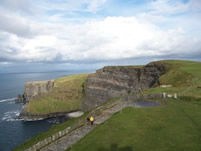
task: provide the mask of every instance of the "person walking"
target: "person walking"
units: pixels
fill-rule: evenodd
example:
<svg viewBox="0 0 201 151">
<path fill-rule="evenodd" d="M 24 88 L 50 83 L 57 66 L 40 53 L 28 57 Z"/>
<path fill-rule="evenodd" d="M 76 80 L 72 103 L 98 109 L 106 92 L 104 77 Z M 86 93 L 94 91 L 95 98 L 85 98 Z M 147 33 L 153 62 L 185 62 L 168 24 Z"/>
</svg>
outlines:
<svg viewBox="0 0 201 151">
<path fill-rule="evenodd" d="M 90 120 L 91 125 L 93 125 L 94 119 L 93 115 L 92 117 L 91 115 Z"/>
</svg>

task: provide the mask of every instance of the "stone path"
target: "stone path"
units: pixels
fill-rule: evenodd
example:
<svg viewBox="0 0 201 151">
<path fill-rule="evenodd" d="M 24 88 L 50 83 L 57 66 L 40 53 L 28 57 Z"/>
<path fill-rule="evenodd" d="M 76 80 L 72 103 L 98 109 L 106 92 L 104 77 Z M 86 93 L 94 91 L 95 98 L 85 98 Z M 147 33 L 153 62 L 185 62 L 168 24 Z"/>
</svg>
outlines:
<svg viewBox="0 0 201 151">
<path fill-rule="evenodd" d="M 141 104 L 140 104 L 137 102 L 126 102 L 119 100 L 121 101 L 116 101 L 110 104 L 106 105 L 106 106 L 99 115 L 95 116 L 93 115 L 95 119 L 94 125 L 92 126 L 88 124 L 87 123 L 82 126 L 79 128 L 71 132 L 67 135 L 63 137 L 49 145 L 42 149 L 41 151 L 64 151 L 80 140 L 82 138 L 95 128 L 97 125 L 102 123 L 108 119 L 115 113 L 120 111 L 124 108 L 129 106 L 136 107 L 149 107 L 149 106 L 148 104 L 147 106 L 145 101 Z M 153 104 L 157 102 L 154 102 L 150 103 L 148 100 L 150 107 L 161 105 L 159 104 L 161 103 Z M 99 109 L 98 107 L 97 110 Z"/>
<path fill-rule="evenodd" d="M 64 151 L 71 146 L 77 142 L 83 137 L 87 134 L 92 130 L 95 128 L 95 124 L 94 126 L 88 125 L 86 125 L 76 130 L 71 132 L 71 133 L 66 136 L 63 137 L 49 145 L 40 151 Z"/>
</svg>

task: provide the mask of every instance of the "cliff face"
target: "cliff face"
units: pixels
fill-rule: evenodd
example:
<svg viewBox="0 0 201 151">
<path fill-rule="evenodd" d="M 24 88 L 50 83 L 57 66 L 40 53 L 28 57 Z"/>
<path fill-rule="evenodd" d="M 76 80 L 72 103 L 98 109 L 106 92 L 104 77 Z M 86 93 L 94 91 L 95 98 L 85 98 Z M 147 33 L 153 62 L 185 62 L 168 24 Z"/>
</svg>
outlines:
<svg viewBox="0 0 201 151">
<path fill-rule="evenodd" d="M 54 80 L 49 80 L 47 81 L 39 81 L 31 82 L 27 82 L 25 86 L 25 91 L 24 93 L 26 97 L 28 100 L 32 97 L 43 94 L 44 93 L 46 93 L 50 91 L 53 86 L 54 88 Z"/>
<path fill-rule="evenodd" d="M 46 81 L 38 81 L 30 82 L 26 82 L 25 86 L 25 90 L 23 95 L 18 95 L 17 102 L 25 102 L 29 101 L 32 97 L 36 96 L 40 96 L 42 94 L 49 92 L 52 88 L 53 86 L 54 88 L 55 84 L 54 80 L 48 80 Z"/>
<path fill-rule="evenodd" d="M 120 66 L 116 66 L 112 67 L 112 66 L 105 67 L 101 69 L 96 71 L 96 73 L 89 75 L 86 81 L 85 90 L 86 95 L 83 101 L 82 102 L 82 110 L 86 111 L 91 109 L 103 103 L 109 99 L 116 97 L 130 94 L 138 92 L 147 89 L 151 87 L 158 81 L 159 77 L 167 71 L 167 67 L 164 65 L 157 62 L 153 62 L 141 68 L 126 67 Z"/>
</svg>

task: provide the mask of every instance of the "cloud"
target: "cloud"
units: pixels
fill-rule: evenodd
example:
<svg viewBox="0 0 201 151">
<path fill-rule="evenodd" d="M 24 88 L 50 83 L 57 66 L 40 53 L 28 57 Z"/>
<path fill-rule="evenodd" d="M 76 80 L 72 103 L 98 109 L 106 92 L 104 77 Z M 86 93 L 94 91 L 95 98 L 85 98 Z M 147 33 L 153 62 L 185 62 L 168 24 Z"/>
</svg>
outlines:
<svg viewBox="0 0 201 151">
<path fill-rule="evenodd" d="M 7 60 L 26 62 L 71 62 L 80 61 L 84 62 L 89 60 L 93 61 L 102 60 L 114 60 L 132 58 L 147 56 L 147 57 L 160 56 L 171 54 L 179 55 L 178 54 L 188 55 L 190 50 L 195 53 L 199 52 L 201 48 L 200 44 L 201 39 L 189 37 L 185 32 L 182 27 L 167 30 L 163 30 L 159 27 L 149 23 L 142 23 L 135 17 L 107 17 L 106 19 L 89 21 L 83 24 L 69 24 L 69 25 L 45 23 L 34 23 L 30 25 L 31 31 L 36 34 L 31 38 L 22 37 L 11 33 L 5 33 L 0 37 L 3 41 L 0 46 L 0 56 L 4 58 L 4 62 Z"/>
<path fill-rule="evenodd" d="M 196 11 L 200 12 L 201 10 L 201 1 L 199 0 L 190 0 L 189 5 L 190 9 L 193 11 L 198 12 Z"/>
<path fill-rule="evenodd" d="M 91 12 L 95 13 L 100 10 L 102 5 L 107 1 L 105 0 L 91 0 L 89 4 L 87 9 L 88 9 L 89 12 Z"/>
<path fill-rule="evenodd" d="M 0 8 L 3 9 L 9 10 L 9 11 L 17 13 L 28 14 L 30 15 L 33 14 L 34 5 L 33 4 L 31 0 L 1 0 L 0 4 L 1 2 L 1 4 Z"/>
<path fill-rule="evenodd" d="M 37 2 L 43 7 L 39 7 L 45 10 L 51 11 L 57 13 L 58 11 L 69 12 L 67 13 L 71 12 L 75 13 L 76 12 L 86 12 L 95 13 L 99 11 L 105 3 L 108 0 L 75 0 L 77 1 L 69 0 L 63 0 L 59 1 L 55 0 L 51 1 L 49 0 L 46 0 L 42 1 Z"/>
<path fill-rule="evenodd" d="M 179 1 L 171 0 L 157 0 L 151 3 L 151 5 L 152 13 L 154 14 L 169 15 L 183 13 L 187 11 L 189 7 L 189 3 L 183 3 L 182 1 L 178 0 Z"/>
<path fill-rule="evenodd" d="M 8 1 L 2 1 L 0 16 L 0 61 L 2 66 L 8 63 L 43 63 L 60 64 L 64 63 L 75 64 L 104 64 L 117 62 L 121 63 L 132 60 L 149 60 L 145 58 L 201 58 L 200 54 L 201 46 L 201 40 L 199 32 L 201 22 L 195 18 L 186 16 L 182 17 L 177 14 L 187 13 L 193 10 L 197 13 L 199 9 L 195 6 L 200 2 L 194 0 L 184 3 L 182 1 L 160 0 L 148 3 L 145 7 L 149 7 L 148 11 L 143 11 L 135 15 L 132 13 L 128 16 L 101 16 L 101 9 L 106 4 L 107 0 L 80 0 L 76 1 L 68 0 L 61 0 L 57 3 L 53 3 L 55 0 L 34 1 L 34 6 L 30 7 L 32 14 L 26 15 L 25 2 L 22 0 L 20 5 L 14 2 Z M 78 11 L 91 13 L 96 17 L 88 18 L 86 14 L 84 21 L 76 15 Z M 65 15 L 71 13 L 75 13 L 75 17 L 69 17 Z M 32 3 L 33 1 L 27 1 L 27 5 Z M 41 17 L 36 13 L 41 12 Z M 16 14 L 14 10 L 19 10 Z M 188 26 L 194 30 L 189 30 Z M 35 11 L 33 8 L 37 8 Z"/>
<path fill-rule="evenodd" d="M 0 31 L 2 31 L 15 34 L 19 36 L 28 36 L 32 35 L 31 32 L 31 30 L 29 24 L 26 19 L 20 17 L 15 15 L 15 16 L 4 14 L 5 15 L 0 14 L 0 20 L 1 22 L 0 27 Z"/>
</svg>

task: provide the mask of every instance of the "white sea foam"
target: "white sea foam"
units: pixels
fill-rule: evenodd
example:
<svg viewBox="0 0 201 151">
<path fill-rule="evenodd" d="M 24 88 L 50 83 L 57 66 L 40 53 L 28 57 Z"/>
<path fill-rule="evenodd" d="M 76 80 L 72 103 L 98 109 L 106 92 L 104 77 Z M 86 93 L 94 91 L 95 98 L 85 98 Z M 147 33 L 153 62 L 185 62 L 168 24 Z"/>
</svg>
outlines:
<svg viewBox="0 0 201 151">
<path fill-rule="evenodd" d="M 19 119 L 19 117 L 20 111 L 18 110 L 16 110 L 14 111 L 5 112 L 2 118 L 0 119 L 3 121 L 18 121 L 22 119 Z"/>
<path fill-rule="evenodd" d="M 59 124 L 60 122 L 58 118 L 54 118 L 46 120 L 50 123 Z"/>
<path fill-rule="evenodd" d="M 0 100 L 0 103 L 12 101 L 13 101 L 17 98 L 8 98 L 10 99 L 6 99 Z"/>
<path fill-rule="evenodd" d="M 9 101 L 11 102 L 8 102 L 8 104 L 15 104 L 17 102 L 13 101 Z"/>
</svg>

